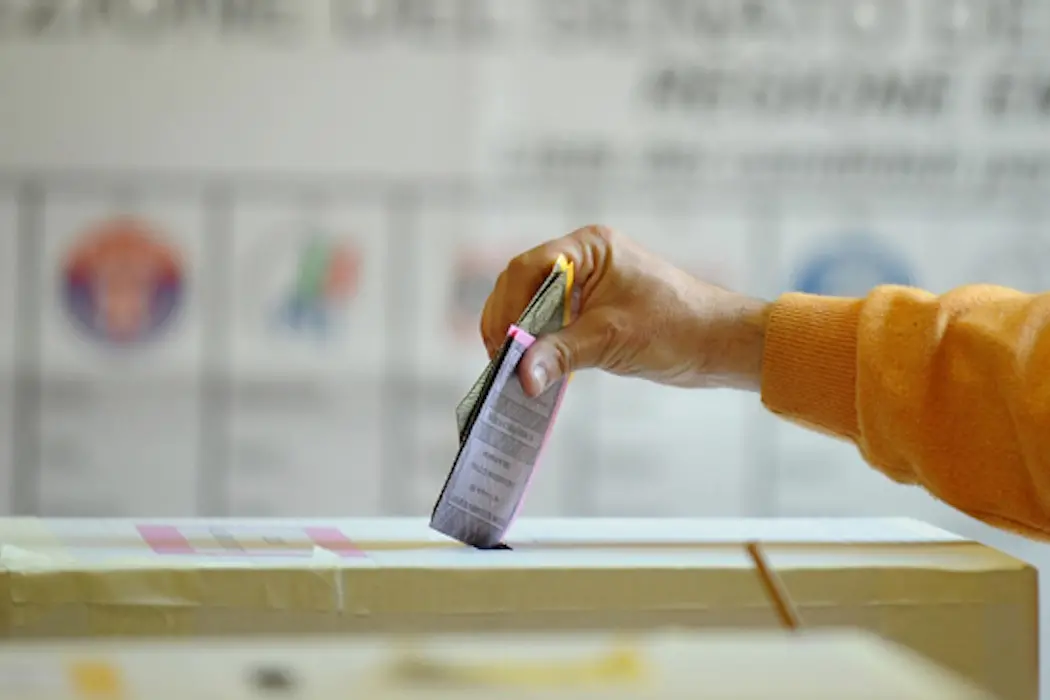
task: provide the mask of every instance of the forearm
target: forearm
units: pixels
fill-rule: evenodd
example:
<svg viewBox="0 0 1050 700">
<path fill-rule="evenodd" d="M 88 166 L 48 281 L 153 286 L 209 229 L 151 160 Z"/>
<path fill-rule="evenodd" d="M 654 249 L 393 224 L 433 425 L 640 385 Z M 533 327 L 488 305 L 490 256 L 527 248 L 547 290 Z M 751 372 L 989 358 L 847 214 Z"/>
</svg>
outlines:
<svg viewBox="0 0 1050 700">
<path fill-rule="evenodd" d="M 1038 536 L 1050 537 L 1050 296 L 1032 296 L 997 287 L 972 285 L 939 297 L 914 289 L 879 287 L 864 300 L 838 299 L 789 294 L 773 304 L 765 334 L 762 376 L 762 399 L 773 413 L 854 441 L 867 461 L 897 481 L 918 484 L 961 510 L 996 525 Z"/>
</svg>

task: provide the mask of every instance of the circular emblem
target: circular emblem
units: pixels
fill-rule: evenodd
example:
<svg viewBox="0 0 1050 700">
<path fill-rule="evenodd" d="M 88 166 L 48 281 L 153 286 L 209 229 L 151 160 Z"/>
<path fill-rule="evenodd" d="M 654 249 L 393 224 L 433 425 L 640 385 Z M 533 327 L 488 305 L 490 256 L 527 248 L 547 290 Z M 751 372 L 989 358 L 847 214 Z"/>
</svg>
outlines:
<svg viewBox="0 0 1050 700">
<path fill-rule="evenodd" d="M 90 227 L 69 250 L 62 267 L 62 294 L 65 307 L 78 331 L 93 340 L 114 344 L 127 345 L 154 339 L 170 326 L 185 298 L 185 284 L 183 264 L 178 252 L 147 222 L 133 217 L 117 217 Z"/>
<path fill-rule="evenodd" d="M 814 254 L 800 267 L 793 286 L 798 291 L 813 294 L 848 297 L 866 296 L 874 286 L 889 284 L 912 286 L 915 282 L 908 263 L 899 255 L 869 235 L 847 236 Z"/>
<path fill-rule="evenodd" d="M 276 328 L 282 335 L 300 338 L 326 339 L 344 328 L 351 303 L 358 293 L 361 273 L 361 256 L 354 243 L 311 226 L 299 226 L 297 232 L 294 228 L 289 236 L 288 226 L 271 238 L 257 256 L 250 258 L 244 274 L 253 291 L 245 297 L 253 305 L 247 318 L 258 318 L 260 301 L 262 305 L 262 328 L 271 331 Z"/>
</svg>

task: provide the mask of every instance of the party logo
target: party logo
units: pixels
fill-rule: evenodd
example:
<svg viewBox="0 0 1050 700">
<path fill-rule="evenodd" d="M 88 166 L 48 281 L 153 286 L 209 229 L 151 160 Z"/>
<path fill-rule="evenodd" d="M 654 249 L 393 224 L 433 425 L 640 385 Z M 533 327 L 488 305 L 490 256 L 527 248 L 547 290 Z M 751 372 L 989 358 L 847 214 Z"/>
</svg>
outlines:
<svg viewBox="0 0 1050 700">
<path fill-rule="evenodd" d="M 301 242 L 295 254 L 290 276 L 285 280 L 276 311 L 277 320 L 287 329 L 296 334 L 311 334 L 315 336 L 327 336 L 340 322 L 357 291 L 360 269 L 359 255 L 348 243 L 333 240 L 321 235 L 314 235 Z"/>
<path fill-rule="evenodd" d="M 238 320 L 245 323 L 248 333 L 297 339 L 329 340 L 345 328 L 351 305 L 358 293 L 361 275 L 361 256 L 356 245 L 345 237 L 332 235 L 326 228 L 308 223 L 292 223 L 281 225 L 261 238 L 261 242 L 240 259 L 241 285 L 238 296 Z"/>
<path fill-rule="evenodd" d="M 78 331 L 93 340 L 114 344 L 127 345 L 154 339 L 172 325 L 184 300 L 186 283 L 183 263 L 178 252 L 147 222 L 130 216 L 122 216 L 105 221 L 88 229 L 69 250 L 62 267 L 62 295 L 65 307 Z"/>
<path fill-rule="evenodd" d="M 793 286 L 798 291 L 807 293 L 832 296 L 855 297 L 865 296 L 876 286 L 890 284 L 911 286 L 916 282 L 907 260 L 873 236 L 865 234 L 856 234 L 843 237 L 821 249 L 805 261 L 799 268 Z"/>
</svg>

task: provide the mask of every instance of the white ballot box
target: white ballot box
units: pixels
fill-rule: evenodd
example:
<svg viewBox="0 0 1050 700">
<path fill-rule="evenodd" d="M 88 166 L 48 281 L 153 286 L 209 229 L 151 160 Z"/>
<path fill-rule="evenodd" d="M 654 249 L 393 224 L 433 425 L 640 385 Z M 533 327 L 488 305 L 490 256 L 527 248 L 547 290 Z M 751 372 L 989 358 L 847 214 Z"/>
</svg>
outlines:
<svg viewBox="0 0 1050 700">
<path fill-rule="evenodd" d="M 1035 700 L 1038 686 L 1037 574 L 1031 566 L 988 547 L 911 520 L 520 519 L 510 528 L 506 551 L 482 551 L 435 533 L 423 518 L 326 520 L 64 520 L 0 519 L 0 636 L 15 640 L 126 637 L 227 637 L 336 634 L 527 632 L 558 634 L 608 630 L 717 629 L 777 629 L 781 623 L 745 546 L 758 541 L 806 629 L 837 627 L 865 629 L 909 648 L 1009 700 Z"/>
</svg>

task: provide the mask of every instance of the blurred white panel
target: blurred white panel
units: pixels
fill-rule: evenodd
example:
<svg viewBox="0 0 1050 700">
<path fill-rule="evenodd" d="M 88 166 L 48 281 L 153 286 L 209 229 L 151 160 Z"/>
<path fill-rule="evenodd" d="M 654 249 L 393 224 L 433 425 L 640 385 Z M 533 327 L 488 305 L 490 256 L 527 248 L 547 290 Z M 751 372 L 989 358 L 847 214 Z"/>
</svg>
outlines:
<svg viewBox="0 0 1050 700">
<path fill-rule="evenodd" d="M 921 488 L 897 484 L 862 460 L 857 449 L 850 443 L 809 431 L 785 422 L 779 422 L 774 434 L 778 470 L 777 477 L 777 515 L 790 517 L 803 516 L 908 516 L 925 519 L 942 511 L 939 503 Z"/>
<path fill-rule="evenodd" d="M 136 385 L 121 381 L 108 382 L 97 377 L 43 379 L 42 386 L 39 490 L 41 516 L 120 517 L 159 515 L 182 517 L 195 514 L 199 456 L 199 398 L 196 391 L 162 378 L 139 378 Z"/>
<path fill-rule="evenodd" d="M 188 32 L 166 1 L 145 6 L 146 25 L 96 3 L 80 3 L 51 7 L 47 18 L 4 22 L 4 60 L 0 61 L 0 94 L 4 94 L 4 129 L 0 130 L 0 165 L 62 168 L 72 163 L 86 167 L 199 169 L 208 170 L 358 171 L 384 174 L 462 172 L 468 164 L 475 138 L 472 115 L 476 114 L 475 52 L 451 50 L 471 46 L 456 35 L 457 21 L 429 21 L 429 13 L 399 13 L 393 21 L 359 20 L 339 9 L 369 6 L 325 0 L 284 0 L 262 4 L 224 4 L 221 14 L 209 3 L 189 3 L 202 14 Z M 87 17 L 77 22 L 78 7 Z M 137 30 L 150 25 L 148 36 Z"/>
<path fill-rule="evenodd" d="M 0 190 L 0 516 L 11 514 L 12 501 L 14 445 L 13 429 L 16 369 L 15 364 L 15 343 L 19 333 L 17 325 L 18 247 L 19 233 L 17 229 L 17 204 L 12 192 Z"/>
<path fill-rule="evenodd" d="M 873 286 L 889 283 L 926 285 L 937 278 L 936 236 L 943 225 L 932 209 L 909 208 L 906 202 L 888 201 L 884 198 L 860 200 L 839 199 L 795 202 L 785 211 L 781 226 L 782 280 L 785 289 L 844 296 L 864 296 Z M 898 485 L 864 463 L 853 445 L 778 420 L 774 430 L 774 458 L 777 463 L 777 506 L 779 515 L 914 515 L 921 517 L 935 507 L 933 499 L 918 488 Z"/>
<path fill-rule="evenodd" d="M 1042 203 L 1042 198 L 1032 193 L 1018 194 L 957 193 L 929 195 L 922 204 L 890 198 L 872 202 L 880 211 L 879 219 L 890 222 L 873 228 L 883 230 L 893 229 L 907 235 L 903 240 L 895 234 L 878 234 L 900 253 L 907 256 L 917 285 L 935 293 L 943 293 L 962 285 L 978 283 L 992 283 L 1034 292 L 1050 289 L 1050 267 L 1046 262 L 1050 257 L 1050 236 L 1045 227 L 1050 212 Z"/>
<path fill-rule="evenodd" d="M 458 444 L 454 409 L 469 387 L 469 382 L 445 379 L 438 376 L 430 375 L 421 377 L 412 383 L 410 389 L 399 397 L 403 404 L 402 414 L 407 428 L 404 438 L 408 443 L 409 462 L 403 470 L 404 478 L 399 480 L 397 492 L 392 497 L 399 512 L 422 515 L 430 513 L 457 454 Z"/>
<path fill-rule="evenodd" d="M 45 214 L 41 282 L 42 373 L 40 473 L 41 512 L 47 514 L 185 515 L 194 513 L 199 449 L 199 377 L 201 350 L 200 303 L 202 252 L 202 212 L 196 200 L 178 201 L 143 196 L 129 202 L 107 197 L 49 192 Z"/>
<path fill-rule="evenodd" d="M 999 201 L 978 198 L 960 202 L 953 210 L 953 225 L 942 234 L 945 278 L 940 287 L 945 290 L 965 284 L 982 283 L 998 284 L 1032 293 L 1050 291 L 1050 232 L 1046 226 L 1050 221 L 1050 210 L 1039 200 L 1006 197 Z"/>
<path fill-rule="evenodd" d="M 383 425 L 381 382 L 378 378 L 333 376 L 326 379 L 308 376 L 263 378 L 259 376 L 238 381 L 233 390 L 233 413 L 230 419 L 230 459 L 227 483 L 230 515 L 246 517 L 293 516 L 369 516 L 381 514 L 379 486 L 384 429 L 398 430 L 398 426 Z"/>
<path fill-rule="evenodd" d="M 699 278 L 728 288 L 739 289 L 748 285 L 750 274 L 748 250 L 752 224 L 744 208 L 737 211 L 714 208 L 707 202 L 698 198 L 688 210 L 661 205 L 660 201 L 642 200 L 647 205 L 644 209 L 623 211 L 606 208 L 603 214 L 603 223 L 623 232 L 643 246 Z"/>
<path fill-rule="evenodd" d="M 228 488 L 232 515 L 378 515 L 379 475 L 384 434 L 382 384 L 386 355 L 387 217 L 380 205 L 292 200 L 281 202 L 240 201 L 235 218 L 232 276 L 233 383 Z"/>
<path fill-rule="evenodd" d="M 690 390 L 666 387 L 635 379 L 627 379 L 602 374 L 598 382 L 600 399 L 592 403 L 599 430 L 588 489 L 588 512 L 597 515 L 648 515 L 689 516 L 740 515 L 748 509 L 746 488 L 749 463 L 747 410 L 755 396 L 728 390 Z M 695 211 L 674 211 L 655 205 L 647 212 L 605 211 L 603 220 L 694 275 L 731 288 L 748 287 L 748 244 L 750 223 L 746 216 L 709 209 L 702 216 Z"/>
<path fill-rule="evenodd" d="M 746 407 L 753 396 L 728 390 L 687 390 L 657 385 L 640 380 L 600 375 L 600 407 L 595 417 L 600 432 L 591 458 L 586 511 L 591 516 L 645 516 L 692 517 L 741 515 L 749 507 L 746 487 L 748 471 Z"/>
<path fill-rule="evenodd" d="M 425 209 L 420 223 L 418 258 L 422 274 L 414 282 L 416 316 L 419 320 L 418 339 L 413 342 L 420 385 L 417 401 L 410 402 L 405 414 L 412 420 L 413 451 L 412 468 L 418 487 L 409 490 L 414 493 L 411 512 L 429 512 L 454 460 L 458 445 L 455 408 L 489 362 L 478 330 L 481 311 L 498 275 L 513 256 L 569 231 L 568 217 L 557 208 L 557 200 L 531 208 L 519 204 L 517 208 L 490 206 L 467 209 Z M 564 450 L 573 437 L 561 427 L 576 410 L 576 401 L 566 397 L 539 469 L 544 476 L 537 477 L 530 488 L 525 512 L 534 515 L 561 513 L 561 464 Z M 567 394 L 575 394 L 575 387 L 570 386 Z"/>
<path fill-rule="evenodd" d="M 563 402 L 540 465 L 535 474 L 528 500 L 522 510 L 523 516 L 587 515 L 592 493 L 601 486 L 595 481 L 596 467 L 601 467 L 603 454 L 600 448 L 600 415 L 596 408 L 601 399 L 600 388 L 602 376 L 596 371 L 580 371 L 573 375 L 564 395 Z"/>
<path fill-rule="evenodd" d="M 959 137 L 940 120 L 923 118 L 923 106 L 938 101 L 936 48 L 897 34 L 897 27 L 871 25 L 875 33 L 894 31 L 894 41 L 875 48 L 842 24 L 853 12 L 840 13 L 837 3 L 799 4 L 780 15 L 781 8 L 756 13 L 748 2 L 720 3 L 716 22 L 683 16 L 683 4 L 643 2 L 575 3 L 558 2 L 502 3 L 520 10 L 503 22 L 504 35 L 487 55 L 475 77 L 488 100 L 476 137 L 489 157 L 486 167 L 530 167 L 536 173 L 550 166 L 547 156 L 569 144 L 601 154 L 613 171 L 652 173 L 651 153 L 677 141 L 701 155 L 700 171 L 718 171 L 726 164 L 718 161 L 722 153 L 758 153 L 765 147 L 798 154 L 808 148 L 855 144 L 889 132 L 896 140 L 934 147 Z M 896 3 L 885 16 L 873 8 L 873 17 L 903 20 L 912 8 Z M 981 75 L 971 56 L 953 56 L 962 70 Z M 813 81 L 823 66 L 840 80 Z"/>
<path fill-rule="evenodd" d="M 7 376 L 13 369 L 17 333 L 18 243 L 19 239 L 17 201 L 14 192 L 0 189 L 0 371 Z"/>
</svg>

